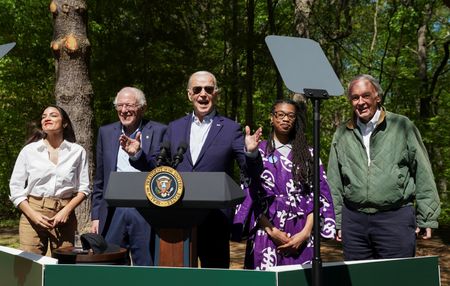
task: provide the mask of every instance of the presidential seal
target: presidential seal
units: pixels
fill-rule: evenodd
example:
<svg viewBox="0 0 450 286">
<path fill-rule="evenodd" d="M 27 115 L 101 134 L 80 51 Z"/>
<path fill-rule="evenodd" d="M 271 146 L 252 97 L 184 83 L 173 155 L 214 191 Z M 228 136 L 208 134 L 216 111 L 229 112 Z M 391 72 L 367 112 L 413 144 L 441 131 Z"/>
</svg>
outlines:
<svg viewBox="0 0 450 286">
<path fill-rule="evenodd" d="M 181 177 L 179 173 L 174 169 L 170 167 L 166 166 L 161 166 L 152 170 L 148 175 L 145 181 L 145 189 L 146 195 L 150 202 L 157 206 L 162 207 L 166 207 L 170 206 L 174 204 L 182 197 L 183 191 L 183 182 Z"/>
</svg>

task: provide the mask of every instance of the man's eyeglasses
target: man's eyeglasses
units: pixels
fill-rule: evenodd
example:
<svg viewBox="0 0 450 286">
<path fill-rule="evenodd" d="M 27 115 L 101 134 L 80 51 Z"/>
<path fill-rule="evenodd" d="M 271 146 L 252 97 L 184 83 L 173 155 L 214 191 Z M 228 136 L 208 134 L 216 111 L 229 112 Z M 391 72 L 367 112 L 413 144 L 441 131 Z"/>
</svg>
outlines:
<svg viewBox="0 0 450 286">
<path fill-rule="evenodd" d="M 213 86 L 195 86 L 191 88 L 193 89 L 192 90 L 193 94 L 197 94 L 202 93 L 200 92 L 204 89 L 206 93 L 211 94 L 215 91 L 215 87 Z"/>
<path fill-rule="evenodd" d="M 294 113 L 286 113 L 282 111 L 275 111 L 271 114 L 277 119 L 280 120 L 284 119 L 287 116 L 289 120 L 295 120 L 296 116 L 296 114 Z"/>
<path fill-rule="evenodd" d="M 134 110 L 138 108 L 140 106 L 137 104 L 121 103 L 119 103 L 114 105 L 116 110 L 119 111 L 123 109 L 124 107 L 128 110 Z"/>
</svg>

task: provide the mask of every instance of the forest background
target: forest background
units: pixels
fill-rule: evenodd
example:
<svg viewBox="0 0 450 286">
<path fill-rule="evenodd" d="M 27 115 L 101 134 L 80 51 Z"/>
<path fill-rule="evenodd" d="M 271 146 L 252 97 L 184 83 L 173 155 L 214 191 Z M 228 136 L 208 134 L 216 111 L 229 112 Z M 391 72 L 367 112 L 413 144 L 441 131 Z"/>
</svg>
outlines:
<svg viewBox="0 0 450 286">
<path fill-rule="evenodd" d="M 450 176 L 450 75 L 449 71 L 450 15 L 449 2 L 433 0 L 288 0 L 170 1 L 158 0 L 110 1 L 106 0 L 68 1 L 0 0 L 0 44 L 16 42 L 16 47 L 0 61 L 0 191 L 0 220 L 18 218 L 18 213 L 9 200 L 9 178 L 17 156 L 24 143 L 30 128 L 38 121 L 45 105 L 57 103 L 63 106 L 72 118 L 79 141 L 88 151 L 92 175 L 95 167 L 95 137 L 99 126 L 116 121 L 117 117 L 111 101 L 123 86 L 135 86 L 142 89 L 146 95 L 149 105 L 146 117 L 166 124 L 192 110 L 186 95 L 187 80 L 190 74 L 198 70 L 209 70 L 217 76 L 220 89 L 219 113 L 234 119 L 242 125 L 263 126 L 266 134 L 269 130 L 268 117 L 271 104 L 278 98 L 290 96 L 277 71 L 264 40 L 267 35 L 282 35 L 309 38 L 319 42 L 344 87 L 352 77 L 361 73 L 369 73 L 379 80 L 385 92 L 383 103 L 387 110 L 408 116 L 418 127 L 428 150 L 442 203 L 441 225 L 450 225 L 450 201 L 448 187 Z M 321 159 L 326 165 L 331 140 L 336 127 L 350 117 L 350 107 L 345 95 L 323 101 L 321 111 Z M 72 10 L 81 15 L 81 33 L 75 33 L 75 43 L 79 43 L 80 51 L 71 53 L 68 58 L 77 58 L 68 69 L 80 68 L 77 63 L 84 63 L 87 74 L 74 73 L 62 78 L 61 51 L 67 54 L 70 45 L 55 46 L 62 33 L 56 28 L 62 24 L 62 31 L 79 30 L 79 26 L 71 27 L 71 19 L 58 23 L 57 17 L 73 15 Z M 89 203 L 79 213 L 86 225 L 89 219 Z M 309 102 L 309 139 L 312 145 L 312 126 L 311 105 Z"/>
</svg>

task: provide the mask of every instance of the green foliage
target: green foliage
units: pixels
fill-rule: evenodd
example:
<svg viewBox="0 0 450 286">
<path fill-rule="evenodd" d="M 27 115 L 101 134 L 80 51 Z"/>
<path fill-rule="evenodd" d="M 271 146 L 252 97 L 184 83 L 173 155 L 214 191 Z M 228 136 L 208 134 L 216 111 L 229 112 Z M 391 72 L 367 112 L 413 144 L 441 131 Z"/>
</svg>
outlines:
<svg viewBox="0 0 450 286">
<path fill-rule="evenodd" d="M 16 46 L 5 59 L 0 60 L 0 108 L 4 111 L 0 113 L 0 158 L 2 158 L 0 165 L 0 201 L 5 202 L 0 205 L 0 218 L 6 218 L 17 217 L 18 213 L 9 201 L 8 197 L 9 191 L 9 178 L 16 158 L 26 139 L 27 126 L 32 120 L 39 119 L 42 108 L 47 104 L 54 101 L 52 95 L 54 76 L 54 69 L 49 46 L 52 34 L 51 19 L 48 10 L 48 2 L 36 1 L 20 1 L 0 0 L 0 43 L 16 42 Z"/>
<path fill-rule="evenodd" d="M 6 218 L 0 220 L 0 228 L 14 228 L 18 226 L 19 225 L 19 221 L 18 219 Z"/>
<path fill-rule="evenodd" d="M 0 219 L 0 229 L 2 229 L 2 232 L 0 236 L 0 245 L 15 248 L 19 248 L 19 243 L 18 230 L 19 220 L 17 219 L 5 218 L 7 219 Z"/>
<path fill-rule="evenodd" d="M 442 226 L 450 226 L 450 204 L 448 201 L 444 201 L 441 206 L 441 214 L 439 218 L 439 225 Z"/>
<path fill-rule="evenodd" d="M 236 11 L 232 5 L 233 1 L 188 0 L 176 1 L 123 0 L 114 2 L 103 0 L 87 0 L 89 17 L 88 27 L 91 46 L 90 74 L 94 92 L 93 106 L 95 118 L 95 127 L 118 120 L 112 105 L 113 97 L 123 86 L 132 85 L 143 89 L 147 96 L 149 107 L 146 115 L 150 119 L 166 123 L 192 110 L 186 95 L 187 80 L 190 74 L 198 70 L 208 70 L 216 74 L 220 90 L 219 112 L 232 117 L 242 125 L 263 126 L 266 135 L 269 129 L 268 116 L 270 107 L 276 98 L 276 69 L 263 38 L 270 34 L 297 36 L 294 1 L 274 1 L 274 28 L 269 24 L 268 1 L 255 1 L 254 34 L 249 37 L 247 23 L 247 1 L 237 0 Z M 337 2 L 333 5 L 324 0 L 317 0 L 314 4 L 307 20 L 310 38 L 319 42 L 344 86 L 355 74 L 368 73 L 379 79 L 385 92 L 384 104 L 388 110 L 408 116 L 418 126 L 429 151 L 434 172 L 444 203 L 450 203 L 445 192 L 450 178 L 450 151 L 448 145 L 450 138 L 450 96 L 448 58 L 438 77 L 436 72 L 444 59 L 444 43 L 449 40 L 449 9 L 440 1 L 372 1 L 362 0 Z M 0 113 L 0 158 L 0 201 L 8 202 L 8 180 L 16 157 L 24 142 L 27 123 L 38 118 L 42 108 L 53 100 L 54 74 L 53 58 L 49 46 L 52 34 L 51 16 L 48 10 L 48 2 L 28 0 L 0 0 L 0 44 L 14 41 L 18 44 L 7 57 L 0 60 L 0 106 L 4 112 Z M 350 117 L 351 110 L 345 96 L 324 100 L 321 106 L 321 159 L 326 164 L 328 160 L 328 152 L 335 128 Z M 253 48 L 253 122 L 246 122 L 247 113 L 246 89 L 249 83 L 246 68 L 249 48 Z M 426 80 L 419 77 L 417 32 L 421 24 L 426 26 Z M 0 216 L 18 215 L 10 203 L 0 204 Z M 308 139 L 312 144 L 312 107 L 308 103 Z M 283 95 L 287 96 L 291 93 L 284 86 Z M 430 17 L 426 13 L 428 7 L 432 7 Z"/>
</svg>

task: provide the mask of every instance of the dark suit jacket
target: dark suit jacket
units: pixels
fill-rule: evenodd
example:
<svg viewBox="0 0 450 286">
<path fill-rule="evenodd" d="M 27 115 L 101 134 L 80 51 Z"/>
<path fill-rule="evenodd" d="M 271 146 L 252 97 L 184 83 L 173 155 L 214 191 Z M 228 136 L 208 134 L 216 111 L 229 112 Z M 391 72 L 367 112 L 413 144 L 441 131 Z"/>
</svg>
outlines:
<svg viewBox="0 0 450 286">
<path fill-rule="evenodd" d="M 192 113 L 186 116 L 169 123 L 168 130 L 164 140 L 170 141 L 171 145 L 171 154 L 175 155 L 181 142 L 185 142 L 188 146 L 183 160 L 176 169 L 180 172 L 225 172 L 231 176 L 233 163 L 234 159 L 236 159 L 241 170 L 246 170 L 246 158 L 244 150 L 244 140 L 241 126 L 237 123 L 225 117 L 218 115 L 214 117 L 210 130 L 195 164 L 192 161 L 189 145 L 192 117 Z"/>
<path fill-rule="evenodd" d="M 243 133 L 239 124 L 227 118 L 217 114 L 214 118 L 209 132 L 195 164 L 192 161 L 189 147 L 192 118 L 192 113 L 186 116 L 171 122 L 168 127 L 164 141 L 170 141 L 170 151 L 172 156 L 176 154 L 178 148 L 183 141 L 188 146 L 182 162 L 175 168 L 180 172 L 225 172 L 231 176 L 233 171 L 233 163 L 235 158 L 241 170 L 246 171 L 246 158 L 244 150 L 244 140 Z M 202 267 L 213 268 L 229 268 L 229 231 L 231 223 L 231 209 L 225 210 L 211 210 L 206 217 L 204 221 L 198 227 L 197 238 L 198 254 L 201 261 Z M 140 157 L 138 161 L 131 162 L 134 167 L 142 170 L 147 165 L 152 164 L 148 159 L 148 155 L 144 152 Z"/>
<path fill-rule="evenodd" d="M 213 120 L 210 130 L 199 154 L 197 161 L 193 164 L 190 152 L 190 148 L 188 147 L 183 161 L 178 165 L 177 170 L 181 172 L 225 172 L 231 176 L 233 164 L 235 158 L 242 172 L 246 170 L 246 158 L 244 148 L 244 139 L 242 130 L 239 124 L 225 117 L 216 114 Z M 229 247 L 230 230 L 232 213 L 230 208 L 222 210 L 211 210 L 208 214 L 203 222 L 198 225 L 197 232 L 197 249 L 202 267 L 211 268 L 228 268 L 230 260 Z M 169 123 L 167 135 L 165 139 L 171 142 L 171 153 L 175 154 L 181 142 L 185 142 L 189 145 L 192 120 L 192 114 Z"/>
<path fill-rule="evenodd" d="M 119 121 L 111 124 L 100 127 L 97 138 L 96 155 L 96 168 L 92 198 L 92 203 L 91 220 L 99 219 L 99 232 L 105 236 L 109 225 L 106 224 L 109 212 L 114 210 L 109 208 L 104 198 L 104 192 L 106 189 L 111 171 L 116 171 L 118 151 L 120 147 L 119 142 L 119 138 L 122 133 L 122 127 Z M 146 155 L 149 163 L 154 162 L 160 147 L 160 143 L 166 132 L 166 126 L 156 122 L 143 120 L 142 134 L 141 139 L 142 143 L 141 148 Z M 154 167 L 154 163 L 151 167 L 149 164 L 148 168 Z"/>
</svg>

